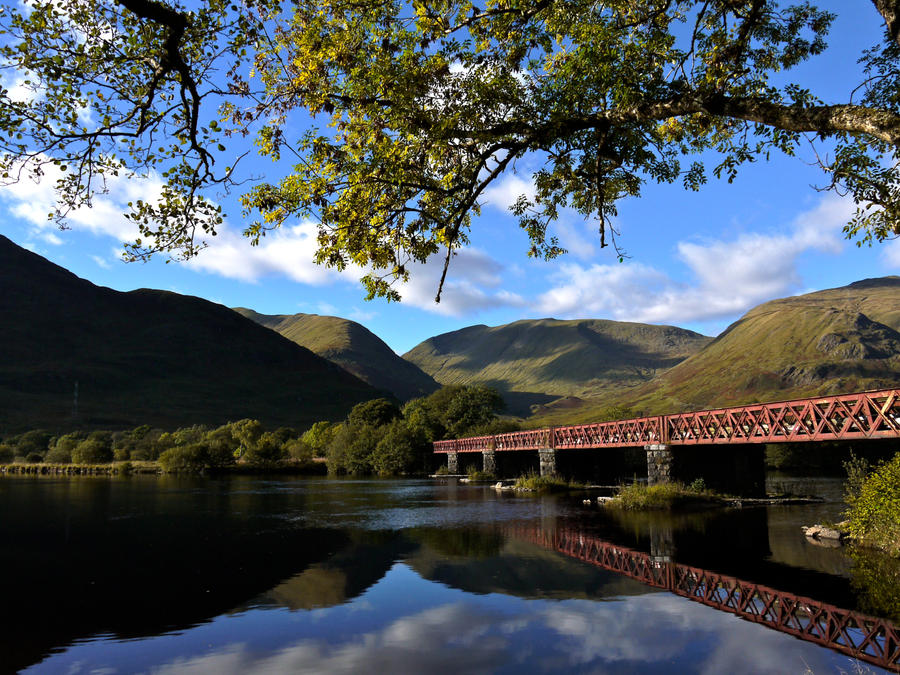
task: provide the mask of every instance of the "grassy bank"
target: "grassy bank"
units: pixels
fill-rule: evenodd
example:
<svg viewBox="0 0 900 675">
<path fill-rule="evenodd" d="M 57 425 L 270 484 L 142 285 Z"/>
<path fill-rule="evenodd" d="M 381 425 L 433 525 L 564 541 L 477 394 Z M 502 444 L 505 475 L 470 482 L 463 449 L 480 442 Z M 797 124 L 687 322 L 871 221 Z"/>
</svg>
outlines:
<svg viewBox="0 0 900 675">
<path fill-rule="evenodd" d="M 158 474 L 162 472 L 158 463 L 154 461 L 127 461 L 121 462 L 86 464 L 56 463 L 17 463 L 0 465 L 0 475 L 120 475 L 143 474 Z"/>
<path fill-rule="evenodd" d="M 324 462 L 294 462 L 287 459 L 266 464 L 245 464 L 239 463 L 223 467 L 209 468 L 198 467 L 181 470 L 166 470 L 158 461 L 132 461 L 86 464 L 58 463 L 17 463 L 0 465 L 0 475 L 35 476 L 109 476 L 143 474 L 148 475 L 179 474 L 230 475 L 281 474 L 296 475 L 326 475 L 326 467 Z"/>
<path fill-rule="evenodd" d="M 678 482 L 650 485 L 638 483 L 620 486 L 618 493 L 614 498 L 606 502 L 607 506 L 629 510 L 669 509 L 709 505 L 721 503 L 723 496 L 706 489 L 702 484 L 696 482 L 689 486 Z"/>
<path fill-rule="evenodd" d="M 585 484 L 566 480 L 558 476 L 543 476 L 533 471 L 518 477 L 514 485 L 516 490 L 523 490 L 541 492 L 558 492 L 579 489 L 583 489 Z"/>
</svg>

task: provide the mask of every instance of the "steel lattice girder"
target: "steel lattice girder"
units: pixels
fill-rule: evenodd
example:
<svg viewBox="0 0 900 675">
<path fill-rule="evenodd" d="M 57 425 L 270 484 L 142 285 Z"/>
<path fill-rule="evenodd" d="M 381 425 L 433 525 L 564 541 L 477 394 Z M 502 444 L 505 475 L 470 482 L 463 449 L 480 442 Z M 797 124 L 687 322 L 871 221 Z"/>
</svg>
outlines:
<svg viewBox="0 0 900 675">
<path fill-rule="evenodd" d="M 674 445 L 770 443 L 824 441 L 888 438 L 900 439 L 900 389 L 885 390 L 734 407 L 721 409 L 516 432 L 472 438 L 438 441 L 433 444 L 435 453 L 532 450 L 545 448 L 570 449 L 640 446 L 659 443 Z"/>
</svg>

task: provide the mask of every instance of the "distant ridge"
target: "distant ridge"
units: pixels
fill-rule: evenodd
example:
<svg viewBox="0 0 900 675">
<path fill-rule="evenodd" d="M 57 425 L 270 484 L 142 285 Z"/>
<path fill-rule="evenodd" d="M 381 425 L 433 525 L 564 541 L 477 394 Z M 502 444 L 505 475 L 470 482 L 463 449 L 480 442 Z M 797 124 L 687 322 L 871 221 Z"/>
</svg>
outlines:
<svg viewBox="0 0 900 675">
<path fill-rule="evenodd" d="M 359 323 L 338 317 L 299 313 L 291 315 L 267 315 L 258 313 L 253 310 L 239 307 L 235 311 L 248 318 L 279 333 L 292 341 L 341 366 L 372 386 L 389 392 L 402 401 L 427 395 L 438 389 L 440 385 L 418 367 L 396 355 L 384 341 Z"/>
<path fill-rule="evenodd" d="M 594 419 L 602 407 L 617 403 L 646 414 L 659 414 L 739 404 L 895 387 L 900 381 L 900 276 L 860 280 L 846 286 L 768 302 L 753 308 L 699 352 L 646 384 L 628 391 L 622 391 L 574 411 L 552 416 L 551 423 Z"/>
<path fill-rule="evenodd" d="M 201 299 L 164 291 L 144 289 L 123 293 L 95 285 L 0 236 L 0 434 L 40 426 L 54 430 L 87 427 L 120 428 L 146 423 L 166 427 L 198 423 L 215 424 L 246 417 L 257 418 L 267 424 L 302 427 L 320 419 L 340 419 L 355 403 L 378 396 L 378 392 L 339 367 L 222 306 Z M 78 386 L 77 412 L 74 400 L 75 382 Z"/>
<path fill-rule="evenodd" d="M 517 412 L 528 412 L 527 406 L 545 403 L 560 397 L 595 397 L 626 387 L 640 385 L 699 351 L 713 339 L 682 328 L 594 319 L 560 320 L 547 318 L 521 321 L 494 327 L 478 325 L 439 335 L 424 341 L 405 354 L 404 358 L 418 366 L 441 384 L 488 384 L 502 391 Z"/>
</svg>

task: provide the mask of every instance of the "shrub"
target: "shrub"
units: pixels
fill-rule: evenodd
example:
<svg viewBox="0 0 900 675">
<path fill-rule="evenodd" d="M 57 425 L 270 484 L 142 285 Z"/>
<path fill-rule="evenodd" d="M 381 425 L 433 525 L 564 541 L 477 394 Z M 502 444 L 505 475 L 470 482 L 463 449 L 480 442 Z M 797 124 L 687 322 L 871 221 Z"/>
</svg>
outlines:
<svg viewBox="0 0 900 675">
<path fill-rule="evenodd" d="M 15 457 L 15 452 L 13 447 L 9 445 L 5 444 L 0 444 L 0 464 L 8 464 L 13 462 Z"/>
<path fill-rule="evenodd" d="M 279 445 L 284 446 L 292 439 L 296 438 L 298 435 L 297 431 L 293 428 L 289 427 L 279 427 L 273 432 L 272 432 Z"/>
<path fill-rule="evenodd" d="M 150 429 L 147 424 L 132 430 L 132 436 L 134 443 L 130 453 L 131 459 L 140 461 L 155 460 L 163 449 L 159 448 L 159 439 L 163 435 L 163 431 L 159 429 Z"/>
<path fill-rule="evenodd" d="M 38 453 L 42 455 L 48 450 L 49 442 L 52 438 L 52 434 L 45 430 L 33 430 L 21 434 L 16 440 L 16 455 L 26 457 L 33 453 Z"/>
<path fill-rule="evenodd" d="M 194 426 L 180 428 L 171 434 L 175 446 L 188 445 L 202 442 L 210 429 L 204 425 L 192 425 Z"/>
<path fill-rule="evenodd" d="M 120 447 L 113 450 L 113 455 L 114 461 L 122 462 L 130 460 L 130 450 L 124 447 Z"/>
<path fill-rule="evenodd" d="M 583 487 L 583 485 L 575 483 L 571 483 L 558 476 L 541 476 L 533 470 L 516 478 L 515 487 L 518 489 L 524 489 L 542 492 L 561 491 Z"/>
<path fill-rule="evenodd" d="M 243 456 L 248 463 L 260 465 L 274 462 L 283 458 L 284 456 L 282 445 L 277 438 L 272 432 L 266 432 L 261 434 L 255 443 L 249 446 Z"/>
<path fill-rule="evenodd" d="M 707 490 L 707 486 L 704 479 L 702 477 L 698 477 L 691 482 L 687 487 L 688 491 L 699 494 L 703 493 Z"/>
<path fill-rule="evenodd" d="M 477 425 L 466 430 L 465 436 L 476 436 L 493 435 L 518 431 L 521 430 L 521 424 L 515 420 L 509 419 L 496 418 L 484 424 Z"/>
<path fill-rule="evenodd" d="M 461 387 L 450 399 L 444 411 L 444 424 L 449 435 L 453 437 L 458 437 L 468 434 L 470 429 L 481 427 L 490 423 L 496 419 L 496 413 L 502 411 L 505 407 L 505 403 L 497 390 L 483 385 Z"/>
<path fill-rule="evenodd" d="M 328 473 L 334 475 L 346 473 L 346 450 L 352 440 L 352 431 L 347 424 L 340 424 L 335 427 L 331 442 L 329 444 L 326 451 L 326 464 Z"/>
<path fill-rule="evenodd" d="M 284 452 L 292 459 L 300 463 L 305 464 L 311 463 L 313 459 L 313 450 L 301 439 L 292 439 L 287 441 L 283 447 Z"/>
<path fill-rule="evenodd" d="M 92 464 L 107 463 L 111 461 L 113 457 L 111 445 L 105 444 L 100 440 L 89 438 L 78 444 L 72 452 L 72 461 L 79 464 Z"/>
<path fill-rule="evenodd" d="M 51 448 L 45 456 L 45 461 L 49 463 L 62 464 L 71 463 L 72 459 L 72 447 L 67 443 L 58 443 L 52 448 Z"/>
<path fill-rule="evenodd" d="M 676 506 L 715 499 L 709 494 L 701 495 L 680 483 L 676 482 L 664 483 L 651 486 L 636 482 L 630 485 L 620 487 L 615 499 L 607 504 L 625 509 L 667 509 Z"/>
<path fill-rule="evenodd" d="M 51 448 L 51 451 L 58 450 L 60 455 L 64 455 L 69 457 L 71 462 L 71 455 L 74 450 L 81 441 L 85 440 L 86 436 L 82 433 L 74 432 L 59 437 L 56 441 L 55 445 Z"/>
<path fill-rule="evenodd" d="M 858 456 L 851 452 L 850 458 L 842 464 L 847 474 L 847 479 L 845 483 L 845 501 L 849 504 L 860 495 L 863 485 L 872 468 L 866 459 Z"/>
<path fill-rule="evenodd" d="M 206 433 L 203 439 L 203 441 L 209 448 L 211 466 L 218 467 L 222 467 L 232 465 L 236 461 L 235 454 L 238 450 L 240 446 L 240 441 L 233 435 L 231 425 L 226 424 Z"/>
<path fill-rule="evenodd" d="M 470 481 L 477 482 L 482 482 L 494 480 L 495 478 L 494 473 L 476 469 L 473 465 L 467 469 L 467 476 Z"/>
<path fill-rule="evenodd" d="M 44 458 L 42 454 L 38 452 L 30 452 L 26 457 L 26 463 L 41 463 Z"/>
<path fill-rule="evenodd" d="M 346 472 L 353 475 L 364 475 L 372 472 L 372 462 L 375 451 L 384 433 L 384 428 L 370 425 L 363 425 L 359 427 L 350 427 L 351 433 L 351 440 L 345 451 L 344 464 Z"/>
<path fill-rule="evenodd" d="M 173 473 L 199 473 L 208 468 L 210 459 L 208 446 L 203 443 L 193 443 L 188 445 L 178 446 L 168 449 L 159 456 L 159 463 L 163 471 Z"/>
<path fill-rule="evenodd" d="M 310 448 L 315 457 L 325 457 L 329 446 L 333 440 L 338 427 L 330 422 L 326 421 L 315 422 L 302 436 L 301 439 L 306 446 Z"/>
<path fill-rule="evenodd" d="M 369 426 L 372 427 L 379 427 L 385 425 L 400 416 L 400 410 L 391 402 L 384 398 L 379 398 L 355 405 L 347 417 L 347 421 L 350 426 L 357 427 Z"/>
<path fill-rule="evenodd" d="M 241 457 L 255 446 L 263 432 L 262 424 L 257 420 L 247 419 L 243 419 L 236 422 L 233 422 L 228 425 L 234 438 L 238 441 L 238 448 L 236 451 L 237 456 Z"/>
<path fill-rule="evenodd" d="M 416 461 L 419 456 L 423 442 L 406 425 L 401 419 L 394 419 L 388 427 L 384 435 L 378 443 L 372 456 L 372 467 L 378 475 L 387 476 L 410 472 L 416 469 Z"/>
<path fill-rule="evenodd" d="M 113 434 L 109 431 L 94 431 L 88 434 L 87 439 L 94 441 L 102 446 L 103 448 L 111 453 L 113 445 Z"/>
<path fill-rule="evenodd" d="M 867 474 L 860 481 L 858 477 L 850 480 L 859 480 L 858 490 L 848 485 L 847 500 L 849 508 L 846 513 L 850 534 L 866 543 L 882 549 L 895 557 L 900 556 L 900 452 L 892 460 L 880 464 Z"/>
</svg>

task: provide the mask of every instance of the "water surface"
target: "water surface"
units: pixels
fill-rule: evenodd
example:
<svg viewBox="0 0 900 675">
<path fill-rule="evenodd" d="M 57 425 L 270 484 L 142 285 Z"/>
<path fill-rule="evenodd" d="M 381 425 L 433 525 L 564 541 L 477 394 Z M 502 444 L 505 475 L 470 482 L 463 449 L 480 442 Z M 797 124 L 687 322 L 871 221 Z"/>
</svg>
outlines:
<svg viewBox="0 0 900 675">
<path fill-rule="evenodd" d="M 660 589 L 560 552 L 558 543 L 577 541 L 649 560 L 656 570 L 676 563 L 807 597 L 842 608 L 891 618 L 891 605 L 878 605 L 893 589 L 860 585 L 859 563 L 843 551 L 812 546 L 798 527 L 841 513 L 839 482 L 820 482 L 814 490 L 830 497 L 824 505 L 747 508 L 677 515 L 609 513 L 582 503 L 583 495 L 537 497 L 499 494 L 487 487 L 426 480 L 391 481 L 237 477 L 220 479 L 136 478 L 5 478 L 0 481 L 0 567 L 5 589 L 0 655 L 5 670 L 44 673 L 520 672 L 690 672 L 775 673 L 880 672 L 868 663 L 855 664 L 847 656 Z"/>
</svg>

